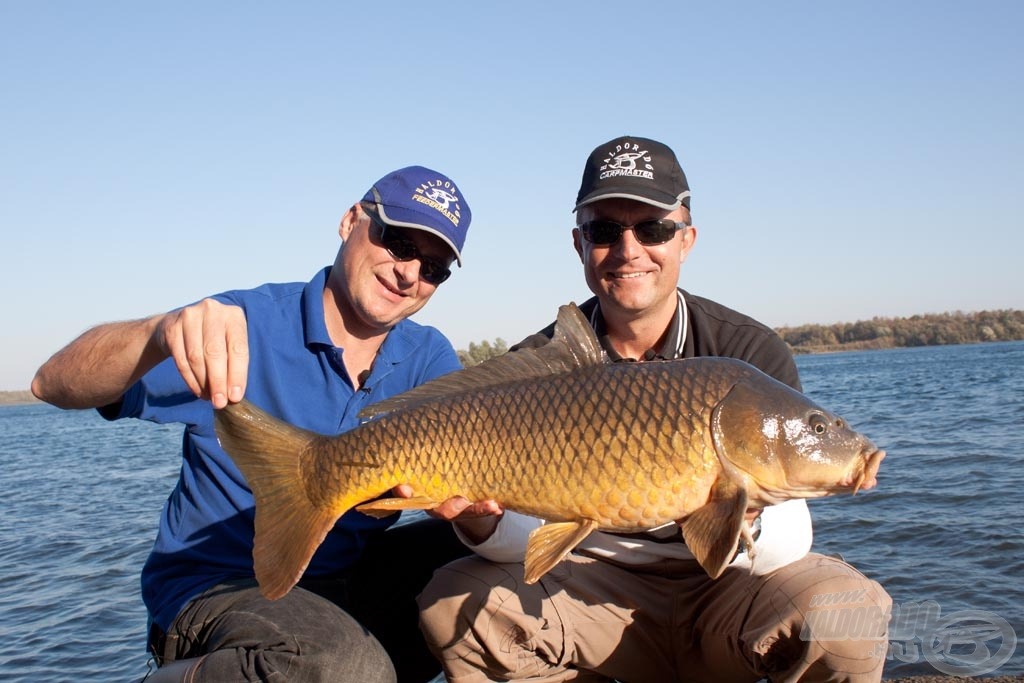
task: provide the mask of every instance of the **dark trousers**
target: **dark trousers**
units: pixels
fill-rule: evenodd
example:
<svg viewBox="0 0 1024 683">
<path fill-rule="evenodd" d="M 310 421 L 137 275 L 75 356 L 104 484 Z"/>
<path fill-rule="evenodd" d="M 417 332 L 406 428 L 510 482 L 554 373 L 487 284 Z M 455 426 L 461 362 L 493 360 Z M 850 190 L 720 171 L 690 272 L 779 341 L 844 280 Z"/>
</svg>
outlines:
<svg viewBox="0 0 1024 683">
<path fill-rule="evenodd" d="M 179 659 L 203 657 L 193 681 L 358 681 L 362 683 L 390 682 L 415 683 L 429 681 L 441 672 L 440 665 L 429 652 L 418 627 L 419 615 L 415 598 L 430 579 L 435 569 L 469 553 L 446 522 L 430 519 L 394 527 L 374 538 L 357 564 L 336 579 L 304 579 L 283 598 L 270 602 L 261 596 L 254 580 L 244 579 L 215 586 L 189 602 L 166 634 L 154 626 L 149 645 L 160 665 Z"/>
</svg>

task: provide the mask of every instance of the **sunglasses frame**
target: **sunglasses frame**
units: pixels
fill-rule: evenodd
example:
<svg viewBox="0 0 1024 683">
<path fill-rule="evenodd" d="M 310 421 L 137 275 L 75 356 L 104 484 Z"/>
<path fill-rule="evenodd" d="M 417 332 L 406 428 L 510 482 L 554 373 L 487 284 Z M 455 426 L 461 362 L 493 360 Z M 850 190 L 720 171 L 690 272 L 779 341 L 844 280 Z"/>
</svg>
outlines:
<svg viewBox="0 0 1024 683">
<path fill-rule="evenodd" d="M 386 224 L 375 212 L 363 209 L 377 228 L 375 241 L 387 251 L 391 257 L 400 262 L 407 262 L 415 259 L 420 262 L 419 275 L 420 279 L 436 287 L 445 282 L 451 275 L 450 267 L 438 259 L 424 256 L 414 242 L 406 237 L 401 229 Z"/>
<path fill-rule="evenodd" d="M 674 237 L 675 233 L 688 227 L 688 223 L 665 218 L 641 221 L 632 225 L 624 225 L 608 219 L 596 219 L 582 223 L 577 226 L 585 240 L 596 246 L 609 247 L 614 245 L 621 240 L 623 233 L 628 229 L 633 230 L 634 236 L 639 243 L 645 246 L 654 246 L 666 243 Z M 594 226 L 598 223 L 616 227 L 616 233 L 610 241 L 599 241 L 594 239 Z M 653 225 L 665 230 L 665 235 L 663 239 L 659 236 L 652 239 L 650 231 L 655 229 Z"/>
</svg>

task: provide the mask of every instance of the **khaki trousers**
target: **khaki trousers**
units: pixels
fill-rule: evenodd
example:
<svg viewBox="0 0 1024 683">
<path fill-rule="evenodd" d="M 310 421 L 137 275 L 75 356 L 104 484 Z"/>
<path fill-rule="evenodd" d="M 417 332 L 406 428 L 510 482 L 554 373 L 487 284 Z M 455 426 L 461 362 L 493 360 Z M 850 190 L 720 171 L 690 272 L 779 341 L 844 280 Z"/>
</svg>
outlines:
<svg viewBox="0 0 1024 683">
<path fill-rule="evenodd" d="M 887 648 L 887 630 L 891 599 L 882 587 L 839 559 L 814 554 L 765 576 L 754 576 L 744 569 L 729 569 L 717 580 L 710 580 L 695 562 L 674 562 L 658 566 L 657 571 L 641 571 L 573 554 L 533 585 L 524 584 L 522 564 L 495 564 L 473 555 L 440 568 L 418 598 L 422 631 L 451 683 L 473 683 L 504 680 L 555 681 L 616 680 L 631 683 L 758 681 L 767 677 L 774 683 L 797 681 L 879 682 Z"/>
</svg>

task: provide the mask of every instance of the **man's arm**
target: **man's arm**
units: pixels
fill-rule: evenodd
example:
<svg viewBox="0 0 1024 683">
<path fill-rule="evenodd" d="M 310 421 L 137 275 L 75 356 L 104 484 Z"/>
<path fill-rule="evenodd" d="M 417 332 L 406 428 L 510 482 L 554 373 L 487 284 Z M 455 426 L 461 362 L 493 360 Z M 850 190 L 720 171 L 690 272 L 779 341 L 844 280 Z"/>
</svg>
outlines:
<svg viewBox="0 0 1024 683">
<path fill-rule="evenodd" d="M 89 330 L 52 356 L 36 373 L 31 388 L 37 398 L 62 408 L 96 408 L 116 402 L 133 383 L 166 358 L 172 357 L 185 382 L 198 397 L 210 399 L 216 408 L 241 400 L 245 389 L 248 366 L 248 346 L 245 316 L 241 308 L 206 299 L 191 306 L 139 320 L 103 324 Z"/>
</svg>

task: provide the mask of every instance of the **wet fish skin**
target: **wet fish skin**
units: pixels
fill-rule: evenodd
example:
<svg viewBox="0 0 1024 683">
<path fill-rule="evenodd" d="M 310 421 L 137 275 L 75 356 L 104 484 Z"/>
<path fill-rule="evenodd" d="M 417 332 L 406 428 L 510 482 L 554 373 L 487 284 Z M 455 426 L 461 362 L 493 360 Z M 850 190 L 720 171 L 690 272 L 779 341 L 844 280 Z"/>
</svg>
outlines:
<svg viewBox="0 0 1024 683">
<path fill-rule="evenodd" d="M 740 360 L 713 357 L 629 364 L 607 364 L 591 330 L 574 305 L 561 308 L 554 341 L 538 350 L 519 351 L 451 375 L 369 408 L 370 422 L 340 436 L 320 436 L 284 424 L 244 401 L 216 412 L 217 435 L 252 487 L 256 503 L 255 571 L 263 593 L 269 598 L 282 597 L 298 580 L 319 544 L 339 517 L 355 507 L 366 514 L 385 515 L 401 509 L 428 509 L 458 494 L 470 500 L 495 499 L 506 508 L 548 520 L 530 539 L 526 560 L 527 580 L 533 583 L 593 530 L 632 532 L 680 520 L 689 547 L 712 577 L 724 570 L 745 527 L 744 511 L 794 497 L 812 497 L 856 489 L 857 478 L 872 477 L 882 454 L 872 443 L 802 395 Z M 399 484 L 412 485 L 414 498 L 373 500 Z"/>
</svg>

